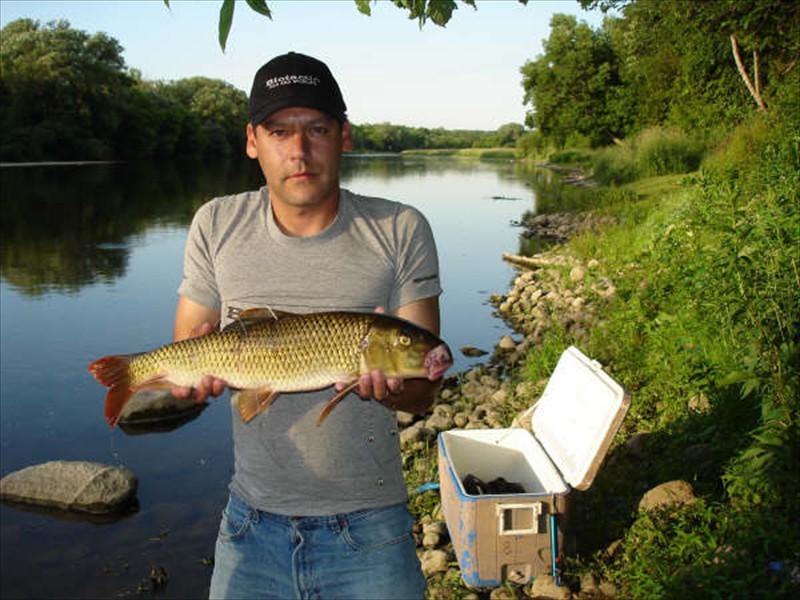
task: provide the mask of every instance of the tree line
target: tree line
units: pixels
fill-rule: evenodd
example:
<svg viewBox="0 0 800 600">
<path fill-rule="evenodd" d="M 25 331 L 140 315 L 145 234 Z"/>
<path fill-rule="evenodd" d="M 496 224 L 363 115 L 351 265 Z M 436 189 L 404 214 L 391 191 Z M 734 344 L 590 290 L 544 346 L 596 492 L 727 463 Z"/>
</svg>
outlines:
<svg viewBox="0 0 800 600">
<path fill-rule="evenodd" d="M 20 19 L 6 25 L 0 33 L 0 161 L 15 161 L 131 159 L 148 157 L 217 156 L 235 155 L 244 149 L 248 106 L 247 94 L 222 80 L 195 77 L 169 82 L 143 80 L 140 71 L 126 66 L 119 42 L 105 33 L 89 33 L 72 28 L 68 21 L 42 23 L 29 19 Z M 506 124 L 495 132 L 420 128 L 383 123 L 354 125 L 355 149 L 364 151 L 395 152 L 413 148 L 451 148 L 513 146 L 525 128 L 520 124 Z"/>
<path fill-rule="evenodd" d="M 525 103 L 531 106 L 525 122 L 531 130 L 520 143 L 522 151 L 531 155 L 544 149 L 586 145 L 593 147 L 612 144 L 656 126 L 678 129 L 713 142 L 754 110 L 767 111 L 772 103 L 785 107 L 796 107 L 798 84 L 797 60 L 800 55 L 800 3 L 790 0 L 578 0 L 584 8 L 618 11 L 619 16 L 608 16 L 597 30 L 569 15 L 553 15 L 549 37 L 544 43 L 544 53 L 521 67 Z"/>
</svg>

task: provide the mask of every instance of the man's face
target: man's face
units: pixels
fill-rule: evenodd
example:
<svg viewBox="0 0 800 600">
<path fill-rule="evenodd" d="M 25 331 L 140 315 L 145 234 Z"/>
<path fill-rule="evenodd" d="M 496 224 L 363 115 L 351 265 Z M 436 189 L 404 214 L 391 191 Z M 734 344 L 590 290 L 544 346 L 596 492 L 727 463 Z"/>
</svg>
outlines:
<svg viewBox="0 0 800 600">
<path fill-rule="evenodd" d="M 273 200 L 297 207 L 310 207 L 337 196 L 339 184 L 339 174 L 342 152 L 352 147 L 349 123 L 340 124 L 337 120 L 322 112 L 308 108 L 291 107 L 275 112 L 255 127 L 248 123 L 246 152 L 249 157 L 258 160 Z"/>
</svg>

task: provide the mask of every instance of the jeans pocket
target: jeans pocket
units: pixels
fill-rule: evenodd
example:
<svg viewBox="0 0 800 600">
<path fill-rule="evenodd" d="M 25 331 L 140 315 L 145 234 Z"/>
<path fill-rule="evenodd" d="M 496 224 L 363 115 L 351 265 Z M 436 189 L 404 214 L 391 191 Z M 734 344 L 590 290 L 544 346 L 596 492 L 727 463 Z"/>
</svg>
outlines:
<svg viewBox="0 0 800 600">
<path fill-rule="evenodd" d="M 231 496 L 228 503 L 222 513 L 219 534 L 219 539 L 226 542 L 241 539 L 247 532 L 254 521 L 254 511 L 238 498 Z"/>
<path fill-rule="evenodd" d="M 341 520 L 342 524 L 341 535 L 347 545 L 351 548 L 358 551 L 373 550 L 406 542 L 413 541 L 412 529 L 413 525 L 413 520 L 405 505 L 398 505 L 393 507 L 362 511 L 344 516 Z"/>
</svg>

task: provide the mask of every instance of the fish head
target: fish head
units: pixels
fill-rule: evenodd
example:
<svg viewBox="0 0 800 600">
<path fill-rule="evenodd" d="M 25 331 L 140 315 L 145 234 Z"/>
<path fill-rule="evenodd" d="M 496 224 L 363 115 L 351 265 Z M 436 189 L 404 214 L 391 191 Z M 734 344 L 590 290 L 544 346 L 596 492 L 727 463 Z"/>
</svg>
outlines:
<svg viewBox="0 0 800 600">
<path fill-rule="evenodd" d="M 452 354 L 447 344 L 428 330 L 398 318 L 381 315 L 371 325 L 363 346 L 363 364 L 366 371 L 381 370 L 389 377 L 412 378 L 426 378 L 432 381 L 439 379 L 453 363 Z"/>
</svg>

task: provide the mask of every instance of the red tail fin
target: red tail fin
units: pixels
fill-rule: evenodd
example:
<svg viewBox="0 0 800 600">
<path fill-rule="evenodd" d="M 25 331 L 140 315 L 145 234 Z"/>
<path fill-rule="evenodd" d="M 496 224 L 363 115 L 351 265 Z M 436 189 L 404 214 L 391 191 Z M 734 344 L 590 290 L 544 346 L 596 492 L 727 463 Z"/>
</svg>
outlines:
<svg viewBox="0 0 800 600">
<path fill-rule="evenodd" d="M 106 397 L 105 406 L 105 418 L 112 428 L 116 425 L 124 407 L 132 395 L 128 366 L 133 355 L 119 355 L 103 357 L 91 363 L 87 368 L 97 380 L 105 386 L 109 387 Z"/>
</svg>

